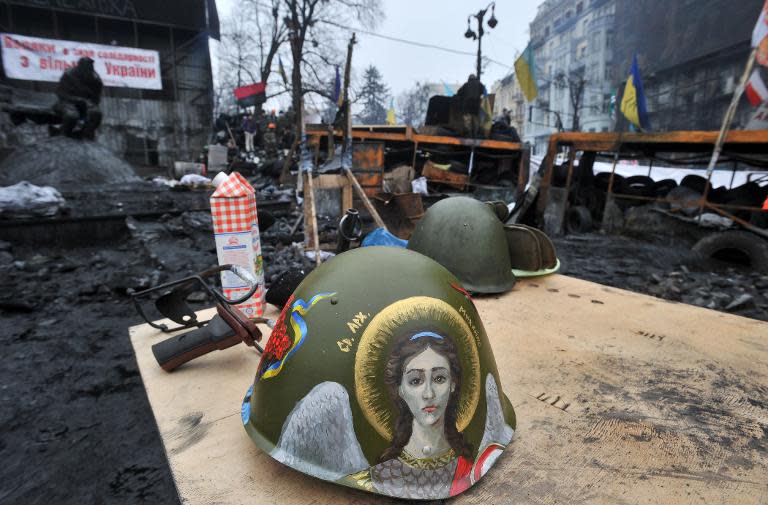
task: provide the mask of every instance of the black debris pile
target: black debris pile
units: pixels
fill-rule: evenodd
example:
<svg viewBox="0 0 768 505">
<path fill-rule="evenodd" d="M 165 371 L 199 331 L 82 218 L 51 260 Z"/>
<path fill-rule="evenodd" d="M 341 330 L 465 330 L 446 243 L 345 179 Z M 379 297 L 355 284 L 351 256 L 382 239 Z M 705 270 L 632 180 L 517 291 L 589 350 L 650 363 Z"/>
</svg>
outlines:
<svg viewBox="0 0 768 505">
<path fill-rule="evenodd" d="M 142 322 L 132 306 L 129 293 L 195 273 L 217 263 L 210 213 L 200 211 L 152 218 L 128 218 L 126 238 L 106 246 L 65 249 L 30 247 L 0 241 L 0 343 L 6 351 L 0 376 L 0 421 L 4 427 L 0 445 L 0 457 L 5 463 L 0 470 L 0 501 L 11 503 L 72 503 L 75 496 L 77 503 L 178 503 L 178 499 L 128 337 L 128 328 Z M 312 263 L 303 256 L 301 247 L 275 240 L 279 235 L 288 233 L 295 220 L 294 211 L 275 212 L 273 225 L 262 234 L 267 287 L 289 272 L 310 271 Z M 197 310 L 212 305 L 203 292 L 191 294 L 187 301 Z"/>
<path fill-rule="evenodd" d="M 75 140 L 67 137 L 55 137 L 21 147 L 16 149 L 0 163 L 0 186 L 9 186 L 25 180 L 39 186 L 52 186 L 61 190 L 99 186 L 104 184 L 136 182 L 140 180 L 130 164 L 99 143 Z"/>
<path fill-rule="evenodd" d="M 768 321 L 768 275 L 745 268 L 703 259 L 692 250 L 679 244 L 671 244 L 668 240 L 648 241 L 613 235 L 585 234 L 553 238 L 562 264 L 561 273 L 619 288 L 651 295 L 663 299 L 690 304 L 761 320 Z"/>
</svg>

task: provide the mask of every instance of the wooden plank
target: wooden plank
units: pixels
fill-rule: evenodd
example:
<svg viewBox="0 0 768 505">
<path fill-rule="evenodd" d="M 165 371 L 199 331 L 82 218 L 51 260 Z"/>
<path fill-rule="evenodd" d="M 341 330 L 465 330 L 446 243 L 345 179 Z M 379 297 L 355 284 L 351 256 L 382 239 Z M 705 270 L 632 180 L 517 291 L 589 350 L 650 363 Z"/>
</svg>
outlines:
<svg viewBox="0 0 768 505">
<path fill-rule="evenodd" d="M 617 149 L 619 139 L 624 144 L 701 144 L 714 146 L 718 135 L 718 131 L 674 131 L 662 133 L 628 133 L 596 132 L 592 133 L 576 132 L 566 132 L 554 134 L 550 137 L 550 146 L 554 143 L 571 145 L 578 150 L 612 151 Z M 725 144 L 763 144 L 768 143 L 768 130 L 735 130 L 729 132 L 725 140 Z"/>
<path fill-rule="evenodd" d="M 366 193 L 357 180 L 355 175 L 348 169 L 345 169 L 344 172 L 358 196 L 363 203 L 366 209 L 373 219 L 377 227 L 387 229 L 386 225 L 379 215 L 377 211 L 370 201 Z"/>
<path fill-rule="evenodd" d="M 334 189 L 343 188 L 344 186 L 349 184 L 347 179 L 345 176 L 338 174 L 320 174 L 314 178 L 314 184 L 316 189 Z"/>
<path fill-rule="evenodd" d="M 406 133 L 396 133 L 365 131 L 353 128 L 351 135 L 354 139 L 367 140 L 377 140 L 403 142 L 411 143 L 416 142 L 427 143 L 441 145 L 458 145 L 471 147 L 472 146 L 499 150 L 518 151 L 522 150 L 522 144 L 513 142 L 495 140 L 477 139 L 473 139 L 458 137 L 426 135 Z M 312 131 L 307 134 L 313 136 L 327 135 L 327 132 Z M 333 134 L 341 138 L 342 132 L 337 131 Z"/>
<path fill-rule="evenodd" d="M 354 207 L 353 202 L 353 189 L 352 185 L 348 179 L 344 176 L 345 183 L 342 189 L 342 212 L 347 212 L 345 211 Z"/>
<path fill-rule="evenodd" d="M 314 177 L 314 184 L 315 190 L 337 189 L 341 188 L 341 197 L 342 213 L 348 209 L 353 207 L 353 189 L 349 180 L 345 175 L 337 174 L 322 174 Z"/>
<path fill-rule="evenodd" d="M 305 247 L 307 250 L 312 249 L 317 253 L 319 249 L 319 239 L 317 227 L 317 221 L 314 190 L 313 186 L 314 178 L 307 174 L 304 175 L 304 189 L 305 187 L 303 207 Z M 319 264 L 319 254 L 316 254 L 316 263 Z"/>
<path fill-rule="evenodd" d="M 768 495 L 768 323 L 665 301 L 555 274 L 546 278 L 521 280 L 510 293 L 478 298 L 475 302 L 492 345 L 503 386 L 517 413 L 518 425 L 511 445 L 495 466 L 476 486 L 449 502 L 459 504 L 641 503 L 646 504 L 764 504 Z M 164 337 L 145 324 L 130 329 L 130 338 L 181 500 L 184 504 L 324 504 L 401 503 L 327 483 L 289 469 L 254 447 L 240 422 L 240 402 L 251 383 L 259 357 L 250 347 L 237 346 L 199 358 L 170 374 L 161 370 L 151 354 L 151 345 Z M 278 311 L 268 305 L 266 317 L 275 317 Z"/>
<path fill-rule="evenodd" d="M 522 144 L 513 142 L 494 140 L 472 139 L 459 137 L 437 136 L 414 134 L 413 139 L 421 143 L 429 143 L 447 145 L 453 145 L 472 146 L 485 148 L 518 151 L 522 150 Z"/>
<path fill-rule="evenodd" d="M 313 230 L 314 223 L 311 218 L 311 208 L 308 201 L 308 197 L 305 195 L 303 204 L 302 208 L 304 219 L 304 243 L 306 249 L 313 249 L 314 247 L 313 239 L 314 233 L 314 228 Z M 306 188 L 306 176 L 303 176 L 304 182 L 303 184 Z"/>
<path fill-rule="evenodd" d="M 459 190 L 463 190 L 469 181 L 469 176 L 466 174 L 461 174 L 453 172 L 449 170 L 443 170 L 435 167 L 431 161 L 427 161 L 424 165 L 422 171 L 422 175 L 430 181 L 445 184 Z"/>
<path fill-rule="evenodd" d="M 316 266 L 321 264 L 321 257 L 319 247 L 319 237 L 317 221 L 316 206 L 315 196 L 313 184 L 314 182 L 314 178 L 311 173 L 307 173 L 307 182 L 306 187 L 308 191 L 304 194 L 309 196 L 310 217 L 312 237 L 312 248 L 314 249 Z"/>
<path fill-rule="evenodd" d="M 411 141 L 402 133 L 374 132 L 357 130 L 353 129 L 351 134 L 354 139 L 369 140 L 386 140 L 403 142 L 407 142 Z"/>
<path fill-rule="evenodd" d="M 353 172 L 357 180 L 363 188 L 372 188 L 379 192 L 381 192 L 383 188 L 383 173 L 379 171 L 353 170 Z"/>
</svg>

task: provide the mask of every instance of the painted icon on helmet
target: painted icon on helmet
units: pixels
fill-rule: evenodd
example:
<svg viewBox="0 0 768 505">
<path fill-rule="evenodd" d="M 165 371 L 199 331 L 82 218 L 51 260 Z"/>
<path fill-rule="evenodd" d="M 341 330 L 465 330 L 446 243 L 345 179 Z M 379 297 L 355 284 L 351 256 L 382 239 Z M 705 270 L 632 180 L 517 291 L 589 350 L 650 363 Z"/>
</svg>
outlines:
<svg viewBox="0 0 768 505">
<path fill-rule="evenodd" d="M 361 332 L 350 325 L 349 342 L 356 345 L 354 392 L 338 382 L 328 381 L 318 384 L 296 404 L 281 427 L 279 440 L 270 454 L 278 461 L 310 475 L 378 493 L 403 498 L 438 499 L 453 496 L 467 489 L 487 471 L 512 437 L 513 429 L 505 420 L 496 378 L 490 373 L 481 381 L 477 330 L 469 321 L 468 311 L 460 312 L 443 300 L 422 295 L 393 302 L 373 316 Z M 354 428 L 353 411 L 362 411 L 365 421 L 389 444 L 381 453 L 366 457 Z M 462 433 L 473 419 L 483 392 L 486 398 L 485 428 L 479 447 L 474 447 Z M 298 325 L 292 326 L 302 338 L 311 338 L 311 327 L 305 324 L 303 333 Z M 289 345 L 297 338 L 289 338 L 276 326 L 277 338 Z M 243 423 L 248 423 L 251 406 L 243 407 Z M 260 380 L 265 380 L 269 366 L 259 366 Z M 274 357 L 270 366 L 284 361 Z M 440 321 L 432 326 L 424 321 Z M 250 403 L 251 390 L 244 403 Z M 283 327 L 288 318 L 281 316 Z"/>
<path fill-rule="evenodd" d="M 451 272 L 429 257 L 410 250 L 388 247 L 367 247 L 344 252 L 314 270 L 295 289 L 271 335 L 240 413 L 249 438 L 272 458 L 303 473 L 338 484 L 393 497 L 431 500 L 452 497 L 479 481 L 510 443 L 516 422 L 515 411 L 502 389 L 491 345 L 471 296 Z"/>
</svg>

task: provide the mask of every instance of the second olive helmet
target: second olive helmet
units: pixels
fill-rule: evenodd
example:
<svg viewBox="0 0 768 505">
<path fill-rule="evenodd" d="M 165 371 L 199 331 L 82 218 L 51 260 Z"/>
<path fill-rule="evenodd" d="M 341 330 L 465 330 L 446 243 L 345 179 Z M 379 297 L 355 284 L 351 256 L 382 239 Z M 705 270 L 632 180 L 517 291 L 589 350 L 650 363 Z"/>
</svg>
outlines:
<svg viewBox="0 0 768 505">
<path fill-rule="evenodd" d="M 431 206 L 417 225 L 408 244 L 408 249 L 414 250 L 435 260 L 454 274 L 468 291 L 479 293 L 497 293 L 506 291 L 512 288 L 515 282 L 515 278 L 510 267 L 510 256 L 503 224 L 490 206 L 469 197 L 452 197 L 440 201 Z"/>
<path fill-rule="evenodd" d="M 405 249 L 390 247 L 367 247 L 345 252 L 318 267 L 300 284 L 284 308 L 267 343 L 252 386 L 242 405 L 242 420 L 248 434 L 261 449 L 280 462 L 306 474 L 339 484 L 397 498 L 435 500 L 457 495 L 478 482 L 510 443 L 515 425 L 514 410 L 502 390 L 494 355 L 474 303 L 452 274 L 430 258 Z"/>
</svg>

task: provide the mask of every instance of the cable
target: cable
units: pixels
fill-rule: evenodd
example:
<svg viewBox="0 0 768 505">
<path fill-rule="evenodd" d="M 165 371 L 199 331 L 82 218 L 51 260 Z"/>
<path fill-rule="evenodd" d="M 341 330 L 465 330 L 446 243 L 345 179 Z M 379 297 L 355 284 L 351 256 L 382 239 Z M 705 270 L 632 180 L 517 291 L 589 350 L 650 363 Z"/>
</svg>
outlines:
<svg viewBox="0 0 768 505">
<path fill-rule="evenodd" d="M 454 54 L 476 57 L 477 53 L 473 52 L 463 51 L 431 44 L 386 35 L 356 27 L 343 25 L 329 20 L 322 19 L 318 19 L 319 22 L 333 26 L 351 32 L 359 33 L 392 41 L 415 46 L 425 48 L 434 49 Z M 509 69 L 514 67 L 490 58 L 484 57 L 487 61 L 504 67 Z M 271 6 L 258 3 L 263 7 L 271 9 Z"/>
<path fill-rule="evenodd" d="M 320 22 L 334 26 L 352 32 L 361 33 L 367 35 L 414 46 L 425 48 L 434 49 L 454 54 L 476 57 L 477 53 L 448 48 L 436 45 L 390 36 L 359 28 L 346 26 L 332 21 L 324 20 L 319 20 Z M 508 68 L 512 68 L 512 66 L 506 64 L 490 58 L 483 57 L 489 62 Z"/>
</svg>

